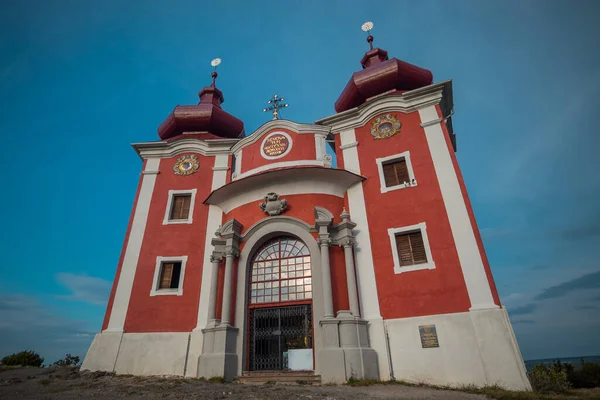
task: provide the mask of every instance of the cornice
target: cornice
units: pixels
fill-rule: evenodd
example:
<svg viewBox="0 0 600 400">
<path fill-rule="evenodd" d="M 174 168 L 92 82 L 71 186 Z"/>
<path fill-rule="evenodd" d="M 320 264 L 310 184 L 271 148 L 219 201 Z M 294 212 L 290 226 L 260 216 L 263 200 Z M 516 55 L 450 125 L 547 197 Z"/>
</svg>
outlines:
<svg viewBox="0 0 600 400">
<path fill-rule="evenodd" d="M 231 151 L 235 153 L 244 147 L 259 141 L 259 139 L 270 131 L 276 129 L 287 129 L 299 134 L 313 134 L 326 135 L 330 133 L 330 128 L 327 126 L 311 124 L 301 124 L 286 120 L 278 119 L 269 121 L 262 125 L 251 134 L 241 139 L 233 146 Z"/>
<path fill-rule="evenodd" d="M 356 128 L 365 125 L 369 120 L 377 115 L 388 112 L 402 112 L 407 113 L 412 112 L 427 106 L 439 104 L 442 100 L 444 91 L 451 90 L 451 80 L 442 82 L 396 95 L 387 95 L 373 100 L 354 108 L 316 121 L 316 124 L 328 126 L 336 133 L 343 130 Z"/>
<path fill-rule="evenodd" d="M 205 156 L 211 156 L 219 154 L 229 154 L 233 145 L 241 139 L 220 139 L 202 140 L 194 138 L 183 138 L 171 142 L 167 141 L 149 142 L 133 143 L 132 146 L 139 156 L 143 159 L 158 157 L 162 158 L 175 156 L 182 153 L 193 152 L 201 154 Z"/>
</svg>

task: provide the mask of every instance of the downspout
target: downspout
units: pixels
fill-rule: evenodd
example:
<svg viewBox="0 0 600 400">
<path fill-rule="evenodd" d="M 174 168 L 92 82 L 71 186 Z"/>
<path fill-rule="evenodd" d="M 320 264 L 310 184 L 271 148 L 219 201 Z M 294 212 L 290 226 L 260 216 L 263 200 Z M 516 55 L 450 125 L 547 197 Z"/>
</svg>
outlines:
<svg viewBox="0 0 600 400">
<path fill-rule="evenodd" d="M 386 347 L 389 367 L 391 380 L 396 380 L 394 373 L 392 360 L 389 335 L 387 324 L 385 320 L 383 320 L 384 331 L 386 342 Z"/>
</svg>

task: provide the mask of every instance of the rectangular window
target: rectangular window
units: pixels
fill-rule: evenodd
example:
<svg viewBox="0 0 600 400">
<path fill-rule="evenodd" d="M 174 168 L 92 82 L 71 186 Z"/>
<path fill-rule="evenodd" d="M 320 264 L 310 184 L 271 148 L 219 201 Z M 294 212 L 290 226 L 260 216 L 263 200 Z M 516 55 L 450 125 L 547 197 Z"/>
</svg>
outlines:
<svg viewBox="0 0 600 400">
<path fill-rule="evenodd" d="M 183 194 L 179 195 L 174 195 L 172 203 L 171 211 L 170 216 L 170 220 L 187 220 L 189 216 L 191 202 L 191 198 L 192 198 L 191 194 Z"/>
<path fill-rule="evenodd" d="M 410 179 L 406 160 L 403 157 L 402 159 L 389 162 L 383 164 L 383 173 L 386 186 L 389 187 L 396 186 L 404 183 L 405 182 L 410 182 Z"/>
<path fill-rule="evenodd" d="M 394 272 L 397 274 L 413 271 L 429 269 L 435 269 L 435 264 L 433 260 L 425 222 L 414 225 L 388 229 L 389 236 L 394 267 Z"/>
<path fill-rule="evenodd" d="M 395 235 L 396 245 L 401 266 L 406 266 L 427 263 L 427 258 L 424 243 L 421 232 L 421 231 L 404 234 L 399 234 Z"/>
<path fill-rule="evenodd" d="M 181 262 L 166 262 L 162 263 L 160 276 L 159 289 L 178 289 L 179 285 L 180 278 L 181 272 Z"/>
<path fill-rule="evenodd" d="M 407 151 L 402 153 L 376 159 L 381 185 L 381 193 L 386 193 L 391 191 L 408 187 L 413 187 L 417 185 L 412 168 L 410 153 Z"/>
</svg>

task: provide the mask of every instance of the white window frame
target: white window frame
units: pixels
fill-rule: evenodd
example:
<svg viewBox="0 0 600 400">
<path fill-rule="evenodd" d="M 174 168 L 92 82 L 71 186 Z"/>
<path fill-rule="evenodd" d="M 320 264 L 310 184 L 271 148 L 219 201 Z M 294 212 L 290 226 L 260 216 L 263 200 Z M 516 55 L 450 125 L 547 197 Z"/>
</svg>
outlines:
<svg viewBox="0 0 600 400">
<path fill-rule="evenodd" d="M 389 228 L 388 231 L 392 251 L 394 266 L 394 270 L 395 274 L 400 274 L 406 272 L 428 269 L 435 269 L 435 264 L 433 260 L 426 229 L 426 224 L 423 222 L 418 224 L 396 228 Z M 400 265 L 400 261 L 395 238 L 397 234 L 404 234 L 418 231 L 422 232 L 421 233 L 428 262 L 426 263 L 404 266 Z"/>
<path fill-rule="evenodd" d="M 390 191 L 411 187 L 417 186 L 417 182 L 415 178 L 410 157 L 410 151 L 405 151 L 405 152 L 393 155 L 387 157 L 381 158 L 376 159 L 380 179 L 381 189 L 381 193 L 386 193 Z M 383 169 L 383 164 L 389 161 L 394 161 L 404 159 L 406 163 L 409 176 L 410 182 L 392 186 L 388 187 L 386 186 Z"/>
<path fill-rule="evenodd" d="M 157 256 L 156 263 L 152 287 L 150 292 L 150 296 L 165 295 L 175 295 L 179 296 L 183 295 L 183 288 L 185 269 L 187 261 L 188 256 L 174 256 L 170 257 L 162 256 Z M 159 289 L 160 281 L 160 272 L 163 264 L 170 262 L 181 262 L 181 268 L 178 286 L 176 289 L 167 288 Z"/>
<path fill-rule="evenodd" d="M 188 189 L 186 190 L 169 190 L 168 195 L 168 199 L 165 214 L 163 221 L 163 225 L 176 224 L 193 224 L 193 215 L 195 200 L 197 189 Z M 187 219 L 183 219 L 173 220 L 170 219 L 171 209 L 173 205 L 173 200 L 176 195 L 184 195 L 187 194 L 191 194 L 189 214 Z"/>
</svg>

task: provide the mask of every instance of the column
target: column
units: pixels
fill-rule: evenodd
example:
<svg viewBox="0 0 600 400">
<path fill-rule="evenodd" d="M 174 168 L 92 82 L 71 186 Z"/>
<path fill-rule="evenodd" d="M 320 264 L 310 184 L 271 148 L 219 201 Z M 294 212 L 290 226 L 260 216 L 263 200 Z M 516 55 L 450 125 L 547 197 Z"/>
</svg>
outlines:
<svg viewBox="0 0 600 400">
<path fill-rule="evenodd" d="M 214 322 L 216 318 L 217 289 L 218 281 L 218 271 L 220 263 L 222 259 L 222 255 L 212 255 L 211 258 L 212 268 L 212 272 L 210 286 L 210 291 L 208 307 L 208 323 Z"/>
<path fill-rule="evenodd" d="M 346 240 L 343 244 L 345 256 L 346 271 L 347 281 L 347 287 L 349 300 L 350 310 L 354 317 L 359 318 L 360 316 L 360 311 L 357 292 L 355 269 L 354 263 L 353 252 L 353 246 L 354 244 L 352 240 Z"/>
<path fill-rule="evenodd" d="M 332 240 L 327 237 L 321 237 L 319 240 L 319 244 L 321 252 L 321 260 L 322 278 L 323 292 L 324 314 L 324 318 L 334 318 L 333 310 L 333 306 L 331 282 L 330 266 L 329 251 L 329 245 Z"/>
<path fill-rule="evenodd" d="M 223 298 L 221 318 L 221 325 L 230 325 L 231 296 L 232 290 L 232 282 L 233 262 L 234 256 L 237 255 L 235 250 L 231 249 L 226 252 L 226 260 L 224 280 Z"/>
</svg>

